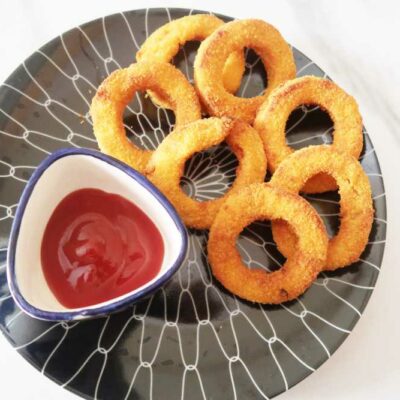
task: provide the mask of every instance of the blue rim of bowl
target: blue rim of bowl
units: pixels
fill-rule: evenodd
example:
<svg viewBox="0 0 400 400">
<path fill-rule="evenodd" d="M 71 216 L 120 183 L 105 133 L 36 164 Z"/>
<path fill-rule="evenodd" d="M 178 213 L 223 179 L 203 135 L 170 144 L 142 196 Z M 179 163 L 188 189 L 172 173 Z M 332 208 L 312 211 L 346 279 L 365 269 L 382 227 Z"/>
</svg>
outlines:
<svg viewBox="0 0 400 400">
<path fill-rule="evenodd" d="M 186 229 L 174 207 L 164 195 L 144 176 L 129 166 L 112 157 L 95 150 L 87 149 L 73 149 L 65 148 L 54 152 L 39 164 L 26 185 L 22 193 L 11 230 L 8 248 L 7 265 L 7 277 L 10 291 L 15 301 L 23 311 L 35 318 L 51 321 L 63 321 L 99 316 L 117 311 L 137 301 L 150 294 L 166 283 L 180 267 L 186 258 L 188 246 L 188 235 Z M 36 184 L 48 167 L 61 158 L 73 155 L 81 155 L 90 156 L 105 162 L 112 166 L 117 168 L 132 178 L 152 194 L 160 204 L 165 209 L 177 228 L 182 240 L 182 245 L 178 256 L 172 265 L 166 272 L 150 285 L 142 289 L 131 295 L 107 305 L 87 309 L 83 308 L 76 311 L 55 312 L 42 310 L 33 306 L 25 300 L 19 289 L 16 278 L 15 267 L 15 256 L 17 243 L 22 219 L 28 202 Z"/>
</svg>

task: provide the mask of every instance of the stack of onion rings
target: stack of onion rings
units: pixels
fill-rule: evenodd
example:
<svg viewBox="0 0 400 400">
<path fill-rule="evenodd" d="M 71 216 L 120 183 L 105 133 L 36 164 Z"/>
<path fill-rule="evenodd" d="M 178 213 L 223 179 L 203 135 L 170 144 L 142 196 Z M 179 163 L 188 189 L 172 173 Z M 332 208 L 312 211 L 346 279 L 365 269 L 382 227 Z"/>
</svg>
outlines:
<svg viewBox="0 0 400 400">
<path fill-rule="evenodd" d="M 213 274 L 220 281 L 223 286 L 240 297 L 253 302 L 276 304 L 296 298 L 308 288 L 321 270 L 325 264 L 327 252 L 328 238 L 322 221 L 316 212 L 305 200 L 298 196 L 267 184 L 254 184 L 245 188 L 228 198 L 221 208 L 210 230 L 208 245 L 208 255 Z M 236 247 L 236 240 L 241 231 L 252 222 L 259 219 L 277 220 L 283 219 L 289 223 L 298 236 L 297 245 L 281 269 L 270 273 L 260 269 L 250 269 L 242 262 L 241 257 Z"/>
<path fill-rule="evenodd" d="M 226 288 L 242 298 L 251 301 L 276 304 L 296 298 L 308 288 L 320 271 L 341 268 L 357 260 L 366 246 L 373 221 L 373 207 L 369 182 L 358 160 L 363 142 L 361 117 L 354 99 L 329 80 L 313 77 L 295 78 L 295 66 L 291 50 L 277 30 L 267 23 L 257 20 L 234 21 L 226 24 L 212 15 L 193 15 L 170 22 L 153 33 L 145 42 L 137 55 L 138 63 L 113 73 L 99 87 L 91 107 L 94 131 L 101 150 L 123 161 L 143 173 L 168 197 L 188 227 L 210 229 L 208 254 L 213 274 Z M 201 202 L 186 195 L 180 185 L 186 162 L 193 154 L 223 142 L 227 142 L 239 161 L 233 185 L 222 198 Z M 137 90 L 148 91 L 155 102 L 175 111 L 176 126 L 155 151 L 141 150 L 130 142 L 126 136 L 123 121 L 124 110 Z M 291 112 L 301 104 L 315 104 L 328 112 L 334 123 L 334 140 L 331 146 L 314 146 L 294 152 L 285 142 L 285 124 Z M 271 219 L 273 235 L 279 250 L 288 259 L 281 269 L 270 273 L 263 270 L 251 270 L 244 265 L 236 248 L 236 238 L 247 225 L 258 219 Z M 238 89 L 244 68 L 243 51 L 245 47 L 254 49 L 261 58 L 268 73 L 268 86 L 263 95 L 252 98 L 240 98 L 230 94 Z M 330 241 L 321 219 L 309 203 L 298 195 L 299 191 L 318 193 L 338 188 L 340 196 L 340 229 Z M 194 65 L 196 92 L 181 72 L 169 63 L 181 46 L 191 40 L 202 40 Z M 197 93 L 209 113 L 215 117 L 201 120 L 201 108 Z M 263 183 L 268 166 L 273 178 L 268 184 Z"/>
<path fill-rule="evenodd" d="M 295 78 L 296 70 L 292 51 L 279 32 L 272 26 L 263 21 L 251 19 L 253 20 L 236 20 L 223 25 L 201 43 L 194 64 L 195 84 L 202 102 L 207 108 L 210 114 L 216 116 L 226 116 L 241 119 L 248 123 L 252 123 L 259 107 L 273 89 L 286 80 Z M 223 71 L 228 57 L 232 54 L 243 51 L 245 47 L 253 49 L 260 57 L 268 74 L 268 86 L 262 95 L 250 98 L 244 98 L 236 97 L 227 91 L 223 83 Z"/>
<path fill-rule="evenodd" d="M 234 193 L 241 188 L 255 182 L 263 182 L 266 170 L 266 160 L 261 140 L 255 130 L 250 126 L 239 120 L 234 121 L 227 118 L 208 118 L 187 125 L 177 129 L 164 139 L 149 161 L 147 172 L 149 178 L 166 196 L 176 208 L 187 226 L 201 229 L 205 229 L 210 227 L 222 203 Z M 180 181 L 184 170 L 185 162 L 196 153 L 218 144 L 225 140 L 238 159 L 239 163 L 236 172 L 236 178 L 231 188 L 220 198 L 202 202 L 196 200 L 186 195 L 180 186 Z"/>
<path fill-rule="evenodd" d="M 172 21 L 160 27 L 150 35 L 142 45 L 136 56 L 137 61 L 147 61 L 170 62 L 184 44 L 189 41 L 201 41 L 205 39 L 217 29 L 224 24 L 224 21 L 210 14 L 197 14 L 183 17 Z M 244 54 L 243 51 L 237 51 L 229 55 L 224 66 L 222 74 L 223 84 L 227 91 L 231 93 L 235 93 L 240 85 L 245 66 Z M 155 93 L 151 93 L 152 98 L 158 104 L 170 109 L 172 107 L 169 103 Z"/>
<path fill-rule="evenodd" d="M 193 88 L 180 71 L 170 64 L 157 62 L 141 62 L 113 72 L 99 87 L 91 105 L 91 114 L 93 121 L 93 129 L 100 148 L 104 152 L 115 157 L 143 173 L 151 155 L 152 151 L 139 149 L 127 138 L 123 122 L 123 111 L 133 97 L 136 91 L 149 89 L 167 99 L 175 113 L 177 126 L 197 120 L 201 117 L 201 111 L 199 101 Z"/>
<path fill-rule="evenodd" d="M 268 160 L 268 168 L 272 174 L 284 159 L 295 151 L 287 145 L 285 138 L 285 129 L 287 120 L 291 112 L 300 105 L 318 105 L 329 114 L 334 124 L 333 141 L 332 148 L 358 158 L 361 152 L 363 143 L 362 128 L 362 120 L 355 100 L 330 80 L 309 76 L 305 76 L 287 82 L 275 89 L 259 110 L 256 117 L 254 126 L 258 131 L 263 141 Z M 320 193 L 337 189 L 337 185 L 331 177 L 322 174 L 312 178 L 301 190 L 307 193 Z"/>
<path fill-rule="evenodd" d="M 270 184 L 297 194 L 309 179 L 315 175 L 323 173 L 328 174 L 334 178 L 339 188 L 340 199 L 340 227 L 336 235 L 329 240 L 328 252 L 325 270 L 334 270 L 348 265 L 358 260 L 367 243 L 373 220 L 373 209 L 370 183 L 359 162 L 354 158 L 346 154 L 335 151 L 332 146 L 323 145 L 319 146 L 312 146 L 296 151 L 281 163 L 271 179 Z M 273 236 L 279 250 L 285 257 L 289 257 L 296 247 L 297 239 L 284 222 L 272 222 Z"/>
</svg>

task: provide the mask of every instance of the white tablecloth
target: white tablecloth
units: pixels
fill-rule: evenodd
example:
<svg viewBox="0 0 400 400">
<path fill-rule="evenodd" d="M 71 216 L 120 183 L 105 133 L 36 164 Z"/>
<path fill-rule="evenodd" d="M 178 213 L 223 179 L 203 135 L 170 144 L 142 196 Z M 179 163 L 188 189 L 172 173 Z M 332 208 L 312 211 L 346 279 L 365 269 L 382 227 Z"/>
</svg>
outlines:
<svg viewBox="0 0 400 400">
<path fill-rule="evenodd" d="M 80 24 L 104 15 L 135 8 L 158 7 L 183 7 L 210 10 L 239 18 L 262 18 L 276 26 L 288 41 L 306 54 L 358 100 L 360 108 L 380 161 L 386 188 L 388 211 L 387 241 L 382 270 L 378 283 L 365 312 L 353 332 L 331 359 L 308 378 L 281 396 L 280 400 L 307 399 L 339 399 L 343 400 L 400 399 L 400 320 L 398 307 L 400 290 L 400 247 L 396 239 L 400 231 L 400 187 L 398 175 L 400 171 L 400 53 L 399 49 L 400 29 L 400 2 L 390 1 L 325 1 L 288 0 L 260 1 L 246 0 L 242 2 L 224 1 L 154 1 L 94 0 L 88 1 L 14 0 L 0 2 L 0 81 L 4 80 L 33 51 L 60 33 Z M 39 373 L 11 348 L 0 334 L 0 399 L 73 399 L 77 397 L 62 389 Z"/>
</svg>

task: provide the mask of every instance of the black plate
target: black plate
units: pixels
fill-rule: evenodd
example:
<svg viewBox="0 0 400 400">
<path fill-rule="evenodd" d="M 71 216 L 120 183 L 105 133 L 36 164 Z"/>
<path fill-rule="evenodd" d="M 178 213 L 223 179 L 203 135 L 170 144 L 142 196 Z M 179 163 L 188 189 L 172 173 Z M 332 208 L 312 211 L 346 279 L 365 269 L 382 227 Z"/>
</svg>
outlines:
<svg viewBox="0 0 400 400">
<path fill-rule="evenodd" d="M 263 306 L 242 301 L 224 290 L 211 276 L 205 252 L 207 234 L 201 231 L 190 231 L 190 258 L 170 283 L 150 299 L 110 317 L 76 323 L 48 323 L 35 320 L 22 313 L 13 302 L 7 287 L 5 266 L 8 236 L 18 200 L 25 183 L 37 164 L 50 152 L 62 147 L 77 146 L 96 148 L 88 112 L 90 102 L 96 88 L 111 71 L 130 64 L 138 48 L 149 33 L 170 20 L 189 14 L 189 9 L 152 9 L 126 12 L 99 19 L 67 32 L 44 46 L 30 57 L 13 73 L 0 90 L 0 328 L 17 351 L 50 378 L 85 398 L 112 399 L 219 399 L 272 397 L 299 382 L 326 361 L 350 333 L 365 307 L 377 280 L 383 254 L 386 228 L 386 208 L 383 182 L 376 154 L 367 133 L 361 162 L 371 181 L 376 213 L 369 243 L 359 262 L 339 272 L 322 274 L 307 292 L 297 300 L 280 306 Z M 187 190 L 199 199 L 213 198 L 221 194 L 233 179 L 236 160 L 226 147 L 221 146 L 197 155 L 188 162 L 186 176 L 182 183 Z M 173 115 L 155 107 L 140 94 L 127 111 L 126 122 L 130 137 L 148 148 L 154 147 L 171 128 Z M 318 108 L 299 107 L 288 120 L 288 142 L 295 147 L 331 141 L 331 120 Z M 244 258 L 252 266 L 275 266 L 283 260 L 275 248 L 267 223 L 255 223 L 244 232 L 238 242 Z M 240 93 L 246 97 L 261 92 L 264 79 L 260 60 L 249 51 L 247 68 Z M 307 197 L 323 216 L 331 232 L 337 228 L 338 195 L 331 193 Z M 324 77 L 324 72 L 298 50 L 293 49 L 299 75 L 310 74 Z M 197 46 L 189 43 L 174 60 L 184 72 L 192 76 L 192 64 Z"/>
</svg>

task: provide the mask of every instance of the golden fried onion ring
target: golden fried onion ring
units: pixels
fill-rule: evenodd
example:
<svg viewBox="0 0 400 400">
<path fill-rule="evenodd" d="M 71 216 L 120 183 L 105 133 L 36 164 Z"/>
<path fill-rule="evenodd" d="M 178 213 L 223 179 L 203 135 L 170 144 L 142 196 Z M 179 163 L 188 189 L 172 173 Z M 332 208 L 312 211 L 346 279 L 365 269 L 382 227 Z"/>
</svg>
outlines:
<svg viewBox="0 0 400 400">
<path fill-rule="evenodd" d="M 287 120 L 292 111 L 300 105 L 317 105 L 328 113 L 334 124 L 333 140 L 332 147 L 337 150 L 351 155 L 357 159 L 362 151 L 363 142 L 362 129 L 362 121 L 356 101 L 333 82 L 329 80 L 310 76 L 305 76 L 287 82 L 275 89 L 259 110 L 256 117 L 254 126 L 258 131 L 263 141 L 268 160 L 268 168 L 272 174 L 284 159 L 296 151 L 287 145 L 285 138 L 285 129 Z M 320 193 L 337 189 L 336 182 L 329 176 L 321 174 L 312 178 L 301 190 L 307 193 Z"/>
<path fill-rule="evenodd" d="M 292 52 L 290 48 L 281 35 L 274 27 L 261 20 L 250 19 L 233 21 L 223 25 L 201 43 L 194 64 L 194 73 L 196 87 L 202 101 L 211 115 L 220 116 L 227 116 L 240 119 L 248 123 L 252 123 L 259 107 L 273 89 L 286 80 L 294 78 L 296 74 L 296 69 Z M 262 95 L 250 98 L 235 97 L 224 88 L 222 76 L 223 69 L 230 54 L 242 51 L 245 47 L 253 49 L 261 58 L 268 74 L 268 86 Z"/>
<path fill-rule="evenodd" d="M 99 87 L 92 101 L 90 112 L 92 116 L 94 133 L 100 148 L 104 152 L 126 163 L 140 172 L 143 172 L 153 151 L 139 149 L 127 138 L 123 122 L 123 112 L 137 91 L 150 89 L 165 98 L 169 101 L 175 114 L 177 126 L 197 120 L 201 117 L 200 105 L 195 91 L 180 71 L 170 64 L 154 62 L 141 62 L 113 72 Z"/>
<path fill-rule="evenodd" d="M 150 35 L 142 45 L 136 56 L 137 61 L 151 61 L 170 62 L 184 44 L 189 41 L 202 41 L 210 35 L 225 22 L 215 16 L 207 14 L 198 14 L 183 17 L 172 21 L 160 27 Z M 236 51 L 229 55 L 223 68 L 223 84 L 227 91 L 231 93 L 235 93 L 240 85 L 245 66 L 244 51 Z M 167 108 L 171 106 L 162 99 L 151 93 L 152 97 L 157 103 Z"/>
<path fill-rule="evenodd" d="M 240 297 L 253 302 L 276 304 L 296 298 L 308 288 L 321 270 L 325 263 L 327 251 L 328 238 L 322 221 L 313 208 L 301 197 L 264 183 L 250 185 L 227 199 L 220 209 L 210 231 L 208 245 L 208 255 L 212 271 L 215 276 L 225 288 Z M 289 223 L 299 237 L 297 246 L 280 270 L 269 273 L 261 269 L 249 269 L 242 261 L 236 246 L 237 237 L 245 227 L 256 220 L 260 219 L 277 220 L 283 219 Z"/>
<path fill-rule="evenodd" d="M 373 208 L 370 183 L 360 163 L 354 158 L 346 154 L 335 151 L 333 146 L 322 145 L 320 146 L 311 146 L 297 151 L 283 161 L 275 172 L 270 182 L 271 185 L 287 190 L 293 193 L 298 193 L 306 182 L 312 177 L 321 173 L 328 174 L 334 178 L 339 188 L 340 200 L 340 227 L 336 235 L 329 240 L 327 261 L 324 270 L 334 270 L 348 265 L 358 260 L 366 245 L 372 225 L 374 212 Z M 297 238 L 284 222 L 278 221 L 272 223 L 273 236 L 280 252 L 286 257 L 290 257 L 296 246 Z"/>
<path fill-rule="evenodd" d="M 176 130 L 166 137 L 150 159 L 148 166 L 148 177 L 166 196 L 175 207 L 187 226 L 205 230 L 210 227 L 222 203 L 240 188 L 255 182 L 262 182 L 265 176 L 266 168 L 266 160 L 261 140 L 255 130 L 250 126 L 240 121 L 236 121 L 226 118 L 210 118 L 191 123 Z M 236 178 L 231 188 L 222 197 L 207 201 L 201 202 L 187 196 L 180 186 L 180 180 L 184 171 L 185 162 L 196 153 L 223 142 L 225 140 L 239 161 L 236 171 Z"/>
</svg>

